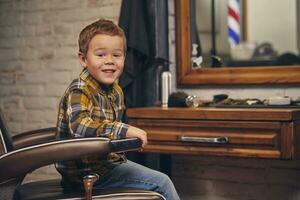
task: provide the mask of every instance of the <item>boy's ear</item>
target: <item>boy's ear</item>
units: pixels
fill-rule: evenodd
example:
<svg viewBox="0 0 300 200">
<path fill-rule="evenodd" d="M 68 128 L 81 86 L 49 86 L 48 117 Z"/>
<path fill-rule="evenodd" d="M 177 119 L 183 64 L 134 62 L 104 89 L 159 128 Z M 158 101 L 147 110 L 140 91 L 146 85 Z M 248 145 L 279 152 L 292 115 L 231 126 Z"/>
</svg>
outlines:
<svg viewBox="0 0 300 200">
<path fill-rule="evenodd" d="M 86 68 L 87 67 L 86 62 L 85 55 L 81 52 L 79 52 L 78 55 L 79 61 L 82 67 Z"/>
</svg>

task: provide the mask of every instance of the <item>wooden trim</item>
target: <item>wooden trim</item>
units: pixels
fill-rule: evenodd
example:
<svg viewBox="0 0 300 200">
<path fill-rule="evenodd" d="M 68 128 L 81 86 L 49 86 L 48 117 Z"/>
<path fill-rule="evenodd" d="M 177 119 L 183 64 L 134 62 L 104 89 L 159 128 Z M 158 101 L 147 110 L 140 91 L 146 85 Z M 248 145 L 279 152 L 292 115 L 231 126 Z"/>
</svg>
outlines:
<svg viewBox="0 0 300 200">
<path fill-rule="evenodd" d="M 281 140 L 280 138 L 281 144 L 281 158 L 294 158 L 294 147 L 293 143 L 294 133 L 294 126 L 293 122 L 289 122 L 291 123 L 282 123 L 281 132 Z"/>
<path fill-rule="evenodd" d="M 285 109 L 281 108 L 277 109 L 265 108 L 267 109 L 236 108 L 203 108 L 170 108 L 150 107 L 145 108 L 132 108 L 128 109 L 126 113 L 128 117 L 132 119 L 136 118 L 159 119 L 176 119 L 189 120 L 193 119 L 202 120 L 230 120 L 253 121 L 274 121 L 287 122 L 300 119 L 300 109 Z"/>
<path fill-rule="evenodd" d="M 215 85 L 260 85 L 283 84 L 300 84 L 300 65 L 286 66 L 276 66 L 244 67 L 233 67 L 211 68 L 192 70 L 190 58 L 191 58 L 190 25 L 190 17 L 189 0 L 176 0 L 176 49 L 177 83 L 178 86 L 192 86 Z"/>
<path fill-rule="evenodd" d="M 300 147 L 299 143 L 296 142 L 300 141 L 300 123 L 299 121 L 295 121 L 294 124 L 293 135 L 292 139 L 292 143 L 294 150 L 294 155 L 292 155 L 296 158 L 294 159 L 300 160 Z"/>
<path fill-rule="evenodd" d="M 192 65 L 191 64 L 190 60 L 191 50 L 191 38 L 190 31 L 191 27 L 189 22 L 190 20 L 190 14 L 189 10 L 190 2 L 188 1 L 176 0 L 176 47 L 177 61 L 177 65 L 183 67 L 177 68 L 177 80 L 180 81 L 181 77 L 183 77 L 187 74 L 189 74 L 191 70 L 188 66 Z M 182 36 L 186 37 L 183 40 Z"/>
<path fill-rule="evenodd" d="M 181 145 L 176 146 L 161 144 L 151 143 L 151 142 L 145 147 L 144 152 L 153 153 L 177 154 L 200 155 L 224 156 L 244 157 L 267 158 L 280 158 L 280 152 L 277 150 L 251 149 L 235 148 L 230 150 L 229 152 L 227 148 L 218 148 L 204 147 L 198 146 L 200 147 L 180 146 Z"/>
</svg>

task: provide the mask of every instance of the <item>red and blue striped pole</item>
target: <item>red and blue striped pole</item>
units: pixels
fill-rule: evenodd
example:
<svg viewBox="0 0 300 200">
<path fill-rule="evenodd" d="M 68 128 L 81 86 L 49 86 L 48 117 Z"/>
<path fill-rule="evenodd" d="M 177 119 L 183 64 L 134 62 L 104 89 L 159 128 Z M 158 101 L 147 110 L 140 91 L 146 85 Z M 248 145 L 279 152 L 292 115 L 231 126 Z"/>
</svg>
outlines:
<svg viewBox="0 0 300 200">
<path fill-rule="evenodd" d="M 240 28 L 240 0 L 229 0 L 228 7 L 228 38 L 230 46 L 233 46 L 239 44 L 241 39 Z"/>
</svg>

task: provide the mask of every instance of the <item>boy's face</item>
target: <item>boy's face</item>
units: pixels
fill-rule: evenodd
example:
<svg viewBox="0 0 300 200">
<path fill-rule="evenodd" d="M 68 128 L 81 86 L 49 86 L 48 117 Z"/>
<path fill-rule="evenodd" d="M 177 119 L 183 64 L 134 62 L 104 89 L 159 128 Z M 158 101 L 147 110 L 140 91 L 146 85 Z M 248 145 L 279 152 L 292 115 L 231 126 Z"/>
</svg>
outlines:
<svg viewBox="0 0 300 200">
<path fill-rule="evenodd" d="M 103 34 L 99 34 L 94 36 L 90 42 L 86 56 L 79 52 L 80 62 L 82 66 L 87 68 L 90 74 L 99 82 L 106 85 L 110 85 L 114 83 L 118 79 L 121 74 L 123 70 L 125 57 L 124 52 L 124 42 L 122 37 L 118 36 L 112 36 Z"/>
</svg>

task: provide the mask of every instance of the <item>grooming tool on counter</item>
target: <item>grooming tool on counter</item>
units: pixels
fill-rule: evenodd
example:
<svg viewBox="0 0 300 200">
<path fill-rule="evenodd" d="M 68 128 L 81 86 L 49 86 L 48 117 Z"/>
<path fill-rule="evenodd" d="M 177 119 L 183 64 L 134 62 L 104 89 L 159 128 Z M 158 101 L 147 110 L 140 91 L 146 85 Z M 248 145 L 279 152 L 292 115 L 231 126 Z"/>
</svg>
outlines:
<svg viewBox="0 0 300 200">
<path fill-rule="evenodd" d="M 191 95 L 186 94 L 188 93 L 182 92 L 173 92 L 169 97 L 168 106 L 171 107 L 198 107 L 199 105 L 199 98 L 197 96 Z"/>
<path fill-rule="evenodd" d="M 220 102 L 228 98 L 228 95 L 226 94 L 216 94 L 218 95 L 214 95 L 213 98 L 213 102 L 216 103 Z"/>
<path fill-rule="evenodd" d="M 168 71 L 166 71 L 162 73 L 162 84 L 161 97 L 162 107 L 168 107 L 168 99 L 172 89 L 171 88 L 171 73 Z"/>
<path fill-rule="evenodd" d="M 286 96 L 277 96 L 275 97 L 270 97 L 265 100 L 265 103 L 268 105 L 290 105 L 291 103 L 291 98 Z"/>
</svg>

